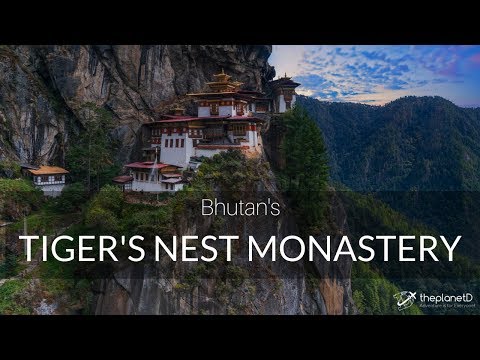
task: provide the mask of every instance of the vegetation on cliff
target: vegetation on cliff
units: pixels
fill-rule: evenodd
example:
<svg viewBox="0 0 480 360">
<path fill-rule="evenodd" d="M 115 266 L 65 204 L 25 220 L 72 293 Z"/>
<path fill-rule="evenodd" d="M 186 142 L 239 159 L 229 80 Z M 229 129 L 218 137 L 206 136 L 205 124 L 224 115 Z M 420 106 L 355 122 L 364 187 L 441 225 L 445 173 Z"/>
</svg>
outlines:
<svg viewBox="0 0 480 360">
<path fill-rule="evenodd" d="M 30 181 L 23 179 L 10 179 L 0 178 L 0 218 L 11 220 L 17 220 L 34 209 L 38 209 L 43 200 L 42 192 L 33 186 Z"/>
<path fill-rule="evenodd" d="M 314 234 L 318 232 L 325 220 L 326 198 L 325 193 L 328 183 L 328 171 L 326 150 L 321 132 L 309 115 L 300 107 L 296 106 L 293 110 L 288 111 L 280 117 L 272 120 L 271 126 L 279 128 L 283 135 L 283 141 L 281 145 L 282 156 L 285 160 L 284 166 L 276 168 L 277 179 L 280 188 L 284 193 L 289 201 L 289 206 L 296 218 L 301 234 Z"/>
<path fill-rule="evenodd" d="M 390 261 L 386 262 L 381 258 L 376 259 L 368 264 L 354 263 L 352 273 L 352 290 L 357 299 L 365 299 L 361 302 L 364 312 L 377 314 L 390 313 L 392 309 L 392 296 L 388 296 L 396 288 L 407 290 L 413 289 L 429 294 L 461 294 L 467 292 L 475 293 L 476 281 L 480 278 L 480 267 L 465 256 L 455 253 L 454 261 L 449 262 L 445 248 L 439 248 L 437 254 L 440 261 L 436 262 L 428 258 L 422 262 L 401 262 L 391 260 L 398 257 L 398 244 L 390 242 L 389 247 Z M 424 235 L 440 236 L 438 232 L 394 210 L 388 205 L 372 196 L 350 191 L 337 191 L 346 209 L 349 229 L 353 236 L 359 237 L 368 234 L 411 235 L 417 236 Z M 466 313 L 475 312 L 475 308 L 459 309 L 451 308 L 442 310 L 451 313 Z M 437 308 L 424 308 L 423 312 L 439 314 L 443 311 Z M 414 253 L 418 253 L 419 244 L 412 244 Z M 380 245 L 374 247 L 376 253 L 382 253 Z"/>
<path fill-rule="evenodd" d="M 112 138 L 110 132 L 114 128 L 111 112 L 92 103 L 86 103 L 78 110 L 82 117 L 82 122 L 84 129 L 71 145 L 70 145 L 66 154 L 66 165 L 70 172 L 71 177 L 77 181 L 81 180 L 86 187 L 88 191 L 99 191 L 102 186 L 110 182 L 113 177 L 120 171 L 120 167 L 115 160 L 119 145 Z"/>
</svg>

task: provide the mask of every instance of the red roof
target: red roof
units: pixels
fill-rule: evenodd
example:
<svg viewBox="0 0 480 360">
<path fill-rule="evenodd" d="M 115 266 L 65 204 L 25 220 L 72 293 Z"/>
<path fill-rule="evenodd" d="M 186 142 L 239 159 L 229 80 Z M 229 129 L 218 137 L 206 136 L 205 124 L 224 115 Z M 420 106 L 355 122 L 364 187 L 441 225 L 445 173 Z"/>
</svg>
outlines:
<svg viewBox="0 0 480 360">
<path fill-rule="evenodd" d="M 148 123 L 147 125 L 158 123 L 169 123 L 186 122 L 206 120 L 234 120 L 257 121 L 261 121 L 263 120 L 255 117 L 246 116 L 232 116 L 228 115 L 226 116 L 217 116 L 197 117 L 179 118 L 173 119 L 159 120 L 152 123 Z"/>
<path fill-rule="evenodd" d="M 184 122 L 188 122 L 198 120 L 220 119 L 226 119 L 230 117 L 229 115 L 227 116 L 222 116 L 214 115 L 216 116 L 198 117 L 178 117 L 174 119 L 171 119 L 159 120 L 152 123 L 147 123 L 149 124 L 162 123 L 169 123 Z"/>
<path fill-rule="evenodd" d="M 196 146 L 198 147 L 196 148 L 208 150 L 221 149 L 230 149 L 234 148 L 239 149 L 249 149 L 249 146 L 247 145 L 225 145 L 217 144 L 219 145 L 211 144 L 213 145 L 204 144 L 200 144 Z"/>
<path fill-rule="evenodd" d="M 184 181 L 180 178 L 171 178 L 169 179 L 161 180 L 162 183 L 167 183 L 174 184 L 183 182 Z"/>
<path fill-rule="evenodd" d="M 127 176 L 123 175 L 125 176 L 118 176 L 112 179 L 113 182 L 120 183 L 127 183 L 133 181 L 133 177 L 131 176 Z"/>
<path fill-rule="evenodd" d="M 197 120 L 199 119 L 196 117 L 178 117 L 178 118 L 162 120 L 155 121 L 155 123 L 168 123 L 183 122 L 187 122 Z"/>
<path fill-rule="evenodd" d="M 167 164 L 159 163 L 155 164 L 152 162 L 133 162 L 135 163 L 131 163 L 124 166 L 130 168 L 149 169 L 154 169 L 152 168 L 160 169 L 164 168 L 168 166 L 173 166 L 178 167 L 178 166 Z"/>
<path fill-rule="evenodd" d="M 262 120 L 252 116 L 232 116 L 227 119 L 238 120 L 243 120 L 247 121 L 258 120 Z"/>
<path fill-rule="evenodd" d="M 161 115 L 164 117 L 168 119 L 180 119 L 189 118 L 192 116 L 188 115 Z"/>
</svg>

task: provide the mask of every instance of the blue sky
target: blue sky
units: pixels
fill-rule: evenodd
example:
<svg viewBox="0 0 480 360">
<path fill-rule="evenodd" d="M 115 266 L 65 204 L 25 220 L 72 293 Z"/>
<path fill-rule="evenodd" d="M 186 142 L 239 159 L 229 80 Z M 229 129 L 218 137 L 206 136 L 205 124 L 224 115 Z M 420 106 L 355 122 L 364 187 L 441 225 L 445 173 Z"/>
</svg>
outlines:
<svg viewBox="0 0 480 360">
<path fill-rule="evenodd" d="M 353 46 L 287 45 L 275 45 L 268 62 L 276 67 L 277 76 L 283 76 L 285 72 L 303 85 L 298 88 L 298 93 L 314 97 L 321 100 L 358 102 L 376 105 L 381 105 L 403 96 L 412 95 L 422 96 L 427 95 L 438 95 L 450 100 L 460 106 L 473 107 L 480 106 L 480 46 L 408 45 L 367 46 L 357 45 Z"/>
</svg>

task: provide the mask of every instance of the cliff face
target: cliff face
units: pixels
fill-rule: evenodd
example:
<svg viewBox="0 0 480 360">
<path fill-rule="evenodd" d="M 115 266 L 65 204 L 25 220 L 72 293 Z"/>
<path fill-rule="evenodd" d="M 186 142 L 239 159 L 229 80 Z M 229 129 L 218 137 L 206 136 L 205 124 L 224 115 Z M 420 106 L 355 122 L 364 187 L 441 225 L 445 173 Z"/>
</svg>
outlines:
<svg viewBox="0 0 480 360">
<path fill-rule="evenodd" d="M 240 46 L 220 45 L 198 46 L 176 45 L 140 46 L 0 46 L 0 158 L 38 164 L 45 163 L 64 165 L 65 152 L 83 126 L 79 108 L 88 101 L 111 111 L 116 125 L 112 135 L 123 146 L 117 155 L 120 161 L 135 160 L 141 123 L 154 119 L 157 112 L 180 100 L 191 112 L 193 108 L 183 95 L 199 90 L 222 68 L 236 80 L 244 82 L 247 89 L 259 90 L 276 74 L 267 61 L 271 51 L 271 46 Z M 217 314 L 234 313 L 271 314 L 340 314 L 353 312 L 350 285 L 350 262 L 316 263 L 307 266 L 302 263 L 262 263 L 251 267 L 252 271 L 238 287 L 215 278 L 200 279 L 198 284 L 185 284 L 184 276 L 189 269 L 181 262 L 177 263 L 174 276 L 155 266 L 131 267 L 95 284 L 96 294 L 93 311 L 98 314 L 181 314 L 204 313 Z M 268 235 L 277 235 L 278 240 L 297 231 L 288 211 L 272 222 L 256 217 L 226 221 L 219 232 L 224 234 L 233 233 L 252 235 L 259 239 Z M 186 214 L 178 224 L 178 235 L 206 234 L 212 219 Z M 334 195 L 330 199 L 330 222 L 337 225 L 330 235 L 342 234 L 347 231 L 344 211 Z M 272 159 L 281 139 L 277 138 L 266 143 Z M 245 246 L 240 246 L 236 251 L 245 251 Z M 275 190 L 270 192 L 271 197 L 276 198 Z M 264 179 L 267 183 L 274 180 Z"/>
<path fill-rule="evenodd" d="M 202 216 L 199 198 L 188 201 L 183 209 L 171 222 L 175 225 L 174 235 L 179 239 L 184 235 L 195 235 L 201 238 L 207 235 L 237 234 L 240 239 L 232 244 L 232 262 L 225 262 L 221 256 L 213 263 L 202 264 L 164 259 L 169 261 L 152 262 L 138 266 L 129 264 L 121 270 L 114 272 L 110 278 L 96 281 L 94 288 L 95 298 L 93 311 L 97 314 L 351 314 L 356 312 L 352 299 L 350 278 L 351 272 L 351 258 L 342 256 L 337 262 L 326 262 L 319 256 L 315 256 L 315 261 L 310 262 L 306 259 L 294 262 L 287 262 L 278 255 L 276 261 L 254 257 L 252 262 L 248 261 L 248 237 L 253 236 L 261 248 L 265 248 L 272 235 L 277 239 L 277 250 L 281 240 L 287 236 L 300 233 L 295 221 L 296 217 L 290 210 L 277 186 L 276 179 L 269 165 L 285 164 L 279 149 L 285 134 L 276 121 L 262 137 L 266 151 L 277 156 L 268 160 L 263 156 L 251 163 L 247 162 L 234 165 L 237 160 L 231 159 L 223 164 L 221 168 L 207 167 L 209 176 L 229 170 L 233 173 L 242 172 L 242 186 L 235 187 L 235 195 L 245 202 L 257 202 L 269 199 L 279 203 L 282 209 L 279 216 Z M 327 207 L 325 225 L 317 236 L 320 242 L 328 235 L 332 236 L 332 252 L 336 251 L 342 236 L 349 233 L 346 214 L 341 201 L 333 189 L 326 196 Z M 223 176 L 208 187 L 215 190 L 215 198 L 222 202 L 228 201 L 237 177 Z M 289 242 L 285 251 L 291 257 L 297 256 L 299 250 L 296 243 Z M 194 256 L 199 257 L 203 254 L 199 248 L 200 241 L 193 241 L 188 245 L 198 247 Z M 219 253 L 225 250 L 223 242 L 213 244 Z M 178 239 L 176 249 L 179 254 L 181 246 Z M 191 191 L 195 192 L 200 188 L 192 185 Z M 169 243 L 169 235 L 165 240 Z"/>
<path fill-rule="evenodd" d="M 94 286 L 95 297 L 92 311 L 96 314 L 293 314 L 301 315 L 312 314 L 354 314 L 356 310 L 352 299 L 350 277 L 351 261 L 344 259 L 334 262 L 317 261 L 310 263 L 261 260 L 246 263 L 248 249 L 246 235 L 254 236 L 260 246 L 264 248 L 271 235 L 275 235 L 279 241 L 288 235 L 298 233 L 292 214 L 286 210 L 274 220 L 259 216 L 245 217 L 228 217 L 217 230 L 221 234 L 239 234 L 245 238 L 233 245 L 232 265 L 224 263 L 218 266 L 223 272 L 226 268 L 227 275 L 221 276 L 191 263 L 179 261 L 175 263 L 168 261 L 150 265 L 130 266 L 116 273 L 109 279 L 97 280 Z M 212 233 L 212 218 L 199 215 L 190 210 L 175 221 L 179 239 L 183 235 L 196 235 L 201 237 Z M 331 248 L 336 249 L 339 243 L 339 236 L 348 232 L 345 211 L 333 191 L 330 198 L 329 222 L 334 225 L 327 235 L 337 236 Z M 277 195 L 276 191 L 267 190 L 258 193 L 275 199 Z M 286 253 L 293 257 L 298 253 L 294 247 L 286 247 Z M 223 247 L 215 245 L 219 253 Z M 272 179 L 262 179 L 268 182 Z M 241 268 L 236 266 L 243 263 Z"/>
<path fill-rule="evenodd" d="M 123 161 L 130 158 L 141 123 L 153 119 L 155 112 L 171 105 L 176 101 L 182 101 L 186 93 L 200 90 L 213 75 L 223 69 L 235 78 L 246 83 L 252 89 L 261 89 L 265 82 L 274 77 L 274 69 L 266 63 L 271 51 L 271 46 L 199 45 L 161 45 L 149 46 L 84 45 L 78 46 L 0 46 L 0 157 L 33 163 L 55 163 L 63 166 L 65 149 L 82 126 L 82 119 L 77 113 L 80 106 L 89 101 L 112 111 L 116 125 L 112 135 L 124 145 L 118 156 Z"/>
</svg>

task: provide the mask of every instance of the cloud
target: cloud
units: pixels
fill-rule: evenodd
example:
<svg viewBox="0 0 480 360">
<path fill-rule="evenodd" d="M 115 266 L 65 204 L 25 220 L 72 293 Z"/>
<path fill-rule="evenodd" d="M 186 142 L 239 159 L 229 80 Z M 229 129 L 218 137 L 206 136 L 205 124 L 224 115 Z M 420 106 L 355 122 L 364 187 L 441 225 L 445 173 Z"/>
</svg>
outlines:
<svg viewBox="0 0 480 360">
<path fill-rule="evenodd" d="M 471 64 L 475 65 L 480 67 L 480 52 L 475 54 L 471 56 L 470 56 L 468 60 L 469 60 Z"/>
<path fill-rule="evenodd" d="M 473 87 L 480 93 L 479 76 L 472 76 L 472 71 L 480 66 L 480 46 L 304 46 L 300 47 L 278 46 L 286 58 L 280 62 L 277 52 L 275 65 L 279 74 L 285 71 L 278 67 L 287 67 L 289 74 L 294 75 L 296 81 L 301 83 L 300 92 L 325 100 L 348 101 L 382 104 L 403 95 L 436 95 L 461 99 L 456 103 L 462 103 L 462 96 Z M 294 59 L 295 64 L 289 63 L 290 59 Z M 470 103 L 472 95 L 468 95 Z M 477 102 L 480 104 L 480 94 Z"/>
</svg>

